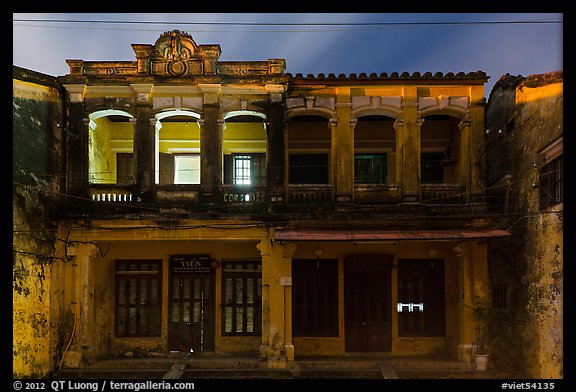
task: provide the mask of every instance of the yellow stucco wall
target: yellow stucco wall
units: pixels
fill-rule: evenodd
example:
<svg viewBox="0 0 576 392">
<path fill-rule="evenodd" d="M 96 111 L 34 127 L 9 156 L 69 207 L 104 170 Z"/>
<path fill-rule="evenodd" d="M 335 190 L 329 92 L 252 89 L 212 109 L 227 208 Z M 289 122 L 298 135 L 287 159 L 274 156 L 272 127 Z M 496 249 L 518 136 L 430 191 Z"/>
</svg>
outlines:
<svg viewBox="0 0 576 392">
<path fill-rule="evenodd" d="M 147 355 L 166 355 L 168 348 L 168 294 L 169 280 L 168 261 L 171 254 L 207 254 L 216 259 L 256 259 L 262 257 L 263 267 L 263 337 L 221 337 L 221 269 L 216 269 L 215 340 L 215 351 L 221 353 L 257 354 L 261 344 L 275 344 L 280 341 L 282 345 L 292 346 L 296 356 L 345 355 L 344 272 L 344 259 L 351 254 L 392 254 L 396 259 L 423 259 L 432 248 L 436 253 L 435 257 L 445 259 L 446 325 L 446 337 L 407 338 L 398 336 L 396 310 L 397 287 L 396 272 L 392 270 L 391 284 L 392 314 L 392 355 L 427 355 L 442 354 L 457 357 L 460 341 L 459 281 L 462 277 L 457 256 L 453 249 L 457 242 L 423 242 L 417 241 L 392 244 L 363 244 L 323 242 L 276 243 L 272 248 L 261 245 L 270 243 L 268 231 L 260 228 L 242 229 L 243 233 L 239 234 L 237 229 L 228 230 L 215 227 L 175 231 L 154 230 L 90 231 L 71 235 L 75 239 L 91 240 L 107 251 L 104 257 L 95 249 L 89 257 L 92 264 L 94 304 L 82 305 L 86 311 L 93 307 L 94 321 L 93 336 L 87 338 L 95 348 L 94 355 L 124 355 L 129 352 L 138 352 Z M 292 259 L 309 259 L 314 257 L 313 251 L 317 246 L 323 250 L 321 258 L 339 260 L 339 336 L 330 338 L 298 337 L 291 339 L 291 319 L 290 302 L 286 303 L 291 289 L 279 283 L 281 277 L 291 276 Z M 118 338 L 114 336 L 114 291 L 115 283 L 114 262 L 118 259 L 163 259 L 163 286 L 162 335 L 158 338 Z M 483 264 L 486 259 L 474 261 Z"/>
</svg>

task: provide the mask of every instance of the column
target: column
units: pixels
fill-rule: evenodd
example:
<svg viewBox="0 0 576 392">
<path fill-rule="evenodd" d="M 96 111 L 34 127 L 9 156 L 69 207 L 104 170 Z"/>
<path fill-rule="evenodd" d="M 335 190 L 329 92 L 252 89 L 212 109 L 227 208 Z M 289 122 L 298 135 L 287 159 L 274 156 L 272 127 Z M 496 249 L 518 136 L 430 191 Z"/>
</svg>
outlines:
<svg viewBox="0 0 576 392">
<path fill-rule="evenodd" d="M 418 201 L 420 198 L 420 129 L 422 122 L 418 117 L 418 100 L 416 87 L 405 87 L 402 108 L 401 120 L 395 121 L 397 153 L 397 175 L 398 183 L 401 184 L 402 202 L 409 203 Z"/>
<path fill-rule="evenodd" d="M 134 147 L 133 151 L 134 155 L 135 173 L 135 192 L 136 200 L 147 202 L 153 201 L 155 197 L 155 132 L 156 120 L 152 114 L 152 91 L 153 85 L 149 84 L 132 84 L 131 86 L 135 92 L 136 96 L 136 125 L 134 131 Z"/>
<path fill-rule="evenodd" d="M 76 322 L 75 339 L 70 351 L 67 355 L 67 360 L 70 363 L 94 359 L 96 350 L 95 343 L 95 327 L 94 284 L 94 276 L 93 263 L 98 250 L 97 246 L 90 244 L 78 244 L 76 247 L 76 253 L 74 262 L 75 266 L 75 276 L 74 299 L 72 303 L 72 308 Z M 79 365 L 79 363 L 74 363 L 74 365 Z M 72 360 L 76 357 L 76 361 Z"/>
<path fill-rule="evenodd" d="M 270 230 L 270 240 L 266 239 L 257 245 L 262 257 L 262 341 L 259 350 L 260 360 L 266 361 L 269 368 L 286 368 L 286 361 L 294 361 L 294 347 L 292 343 L 291 284 L 291 259 L 296 247 L 292 244 L 282 245 L 272 240 L 274 229 Z"/>
<path fill-rule="evenodd" d="M 269 193 L 270 199 L 272 203 L 285 201 L 285 168 L 287 160 L 285 158 L 286 150 L 284 115 L 284 105 L 282 101 L 273 100 L 271 96 L 271 101 L 270 105 L 267 132 L 267 155 L 266 160 L 267 168 L 266 172 L 267 180 L 267 188 Z"/>
<path fill-rule="evenodd" d="M 458 360 L 462 362 L 471 362 L 472 358 L 474 339 L 474 321 L 472 315 L 472 289 L 473 285 L 472 281 L 472 261 L 469 247 L 467 243 L 462 243 L 455 246 L 453 250 L 456 254 L 458 269 L 458 298 L 459 300 L 458 304 L 459 318 L 458 332 L 459 337 L 458 342 Z"/>
<path fill-rule="evenodd" d="M 484 156 L 485 140 L 485 115 L 484 113 L 485 109 L 484 86 L 473 86 L 471 90 L 470 118 L 469 127 L 470 153 L 470 203 L 485 203 L 485 160 Z"/>
<path fill-rule="evenodd" d="M 337 88 L 336 107 L 336 112 L 338 121 L 336 125 L 336 131 L 332 142 L 336 144 L 336 161 L 332 162 L 335 173 L 335 193 L 336 203 L 352 203 L 354 175 L 354 161 L 353 128 L 357 122 L 351 120 L 351 108 L 352 106 L 349 87 Z"/>
<path fill-rule="evenodd" d="M 222 181 L 222 147 L 223 121 L 218 120 L 219 101 L 218 92 L 221 85 L 198 85 L 204 93 L 203 118 L 203 125 L 200 131 L 201 171 L 201 202 L 209 204 L 217 204 L 223 202 L 221 189 Z"/>
<path fill-rule="evenodd" d="M 88 172 L 89 168 L 88 149 L 88 124 L 84 119 L 88 117 L 85 111 L 85 98 L 84 93 L 86 86 L 83 84 L 73 84 L 71 85 L 64 85 L 69 95 L 69 118 L 67 126 L 68 130 L 67 144 L 68 166 L 66 178 L 67 180 L 67 193 L 71 195 L 83 197 L 88 197 Z"/>
</svg>

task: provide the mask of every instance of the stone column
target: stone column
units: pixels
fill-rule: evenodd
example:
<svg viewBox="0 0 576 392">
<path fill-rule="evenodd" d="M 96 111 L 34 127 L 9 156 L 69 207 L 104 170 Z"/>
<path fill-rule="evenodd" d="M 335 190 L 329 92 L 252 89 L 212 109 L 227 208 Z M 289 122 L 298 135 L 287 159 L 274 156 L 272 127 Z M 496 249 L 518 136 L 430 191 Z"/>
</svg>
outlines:
<svg viewBox="0 0 576 392">
<path fill-rule="evenodd" d="M 331 118 L 328 122 L 328 126 L 330 127 L 330 131 L 331 147 L 329 163 L 329 182 L 332 187 L 332 198 L 336 194 L 337 182 L 337 170 L 336 170 L 338 155 L 337 133 L 338 131 L 338 118 Z"/>
<path fill-rule="evenodd" d="M 286 143 L 285 139 L 286 135 L 284 121 L 284 106 L 282 101 L 272 101 L 272 97 L 271 99 L 267 131 L 267 155 L 266 159 L 267 167 L 266 173 L 267 179 L 267 186 L 270 196 L 271 203 L 280 202 L 285 201 L 285 170 L 286 162 L 285 158 L 286 152 Z"/>
<path fill-rule="evenodd" d="M 89 134 L 87 116 L 85 108 L 85 98 L 84 94 L 86 86 L 83 84 L 71 84 L 69 85 L 64 85 L 69 95 L 69 118 L 67 126 L 68 130 L 67 145 L 67 193 L 71 195 L 83 197 L 88 197 L 88 182 L 89 161 L 88 146 Z"/>
<path fill-rule="evenodd" d="M 203 122 L 200 132 L 201 170 L 201 199 L 203 203 L 216 204 L 223 202 L 221 189 L 222 181 L 222 153 L 223 121 L 219 121 L 218 115 L 219 107 L 219 100 L 218 93 L 220 85 L 201 85 L 202 90 L 204 91 Z"/>
<path fill-rule="evenodd" d="M 273 241 L 273 228 L 270 233 L 270 240 L 264 240 L 257 245 L 262 257 L 262 341 L 259 351 L 260 360 L 266 361 L 269 368 L 286 368 L 286 362 L 294 360 L 294 347 L 292 343 L 291 292 L 291 260 L 296 245 L 282 245 Z"/>
<path fill-rule="evenodd" d="M 467 115 L 458 125 L 460 134 L 460 146 L 457 163 L 458 175 L 459 179 L 466 184 L 466 203 L 470 202 L 471 179 L 470 174 L 471 165 L 470 154 L 471 145 L 470 134 L 470 120 Z"/>
<path fill-rule="evenodd" d="M 468 246 L 465 243 L 456 245 L 453 249 L 457 260 L 458 270 L 458 297 L 459 323 L 458 327 L 459 335 L 457 351 L 458 360 L 462 362 L 472 362 L 473 343 L 474 335 L 473 336 L 472 313 L 470 306 L 472 297 L 472 269 Z"/>
<path fill-rule="evenodd" d="M 470 159 L 470 203 L 485 203 L 485 158 L 484 154 L 485 142 L 485 116 L 484 112 L 485 108 L 484 87 L 482 86 L 472 87 L 469 121 Z"/>
<path fill-rule="evenodd" d="M 76 320 L 75 341 L 70 350 L 66 355 L 66 361 L 69 367 L 80 367 L 80 361 L 90 361 L 94 359 L 96 347 L 95 342 L 94 279 L 93 262 L 98 250 L 96 246 L 92 244 L 78 244 L 76 247 L 76 253 L 74 262 L 75 270 L 75 275 L 74 298 L 72 304 L 72 309 Z"/>
<path fill-rule="evenodd" d="M 480 244 L 469 242 L 459 243 L 453 250 L 456 254 L 459 268 L 459 330 L 458 353 L 458 360 L 464 362 L 471 362 L 473 359 L 474 349 L 476 344 L 475 325 L 473 310 L 474 306 L 480 302 L 487 303 L 489 294 L 488 285 L 487 248 L 486 243 Z"/>
<path fill-rule="evenodd" d="M 420 198 L 420 153 L 421 149 L 420 144 L 420 127 L 422 122 L 418 117 L 418 100 L 416 87 L 405 87 L 405 95 L 402 102 L 402 110 L 401 119 L 395 122 L 396 135 L 397 165 L 397 178 L 402 190 L 402 202 L 409 203 L 418 201 Z"/>
<path fill-rule="evenodd" d="M 154 200 L 155 196 L 155 130 L 156 120 L 152 114 L 152 91 L 153 85 L 149 84 L 133 84 L 131 86 L 135 92 L 136 96 L 136 125 L 134 131 L 134 149 L 135 179 L 136 199 L 142 201 L 149 202 Z"/>
<path fill-rule="evenodd" d="M 336 203 L 352 203 L 354 173 L 354 148 L 353 139 L 354 141 L 353 129 L 355 125 L 355 121 L 351 121 L 351 108 L 352 106 L 350 94 L 350 88 L 338 88 L 337 94 L 336 110 L 338 122 L 336 126 L 336 132 L 332 142 L 336 144 L 336 161 L 332 163 L 335 174 L 335 193 Z"/>
</svg>

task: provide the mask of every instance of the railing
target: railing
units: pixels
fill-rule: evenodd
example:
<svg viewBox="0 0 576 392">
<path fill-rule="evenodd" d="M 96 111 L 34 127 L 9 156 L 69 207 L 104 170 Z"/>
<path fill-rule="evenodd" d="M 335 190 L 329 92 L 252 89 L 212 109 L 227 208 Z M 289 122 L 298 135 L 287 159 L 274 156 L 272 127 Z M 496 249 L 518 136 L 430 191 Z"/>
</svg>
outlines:
<svg viewBox="0 0 576 392">
<path fill-rule="evenodd" d="M 300 202 L 327 203 L 332 201 L 332 185 L 328 184 L 288 184 L 288 202 Z"/>
<path fill-rule="evenodd" d="M 433 205 L 467 204 L 466 184 L 454 183 L 452 184 L 422 184 L 420 199 L 422 203 Z M 354 203 L 393 204 L 399 202 L 399 184 L 354 184 Z M 286 196 L 286 202 L 300 204 L 312 203 L 328 204 L 333 201 L 331 184 L 289 184 Z M 257 187 L 241 185 L 222 185 L 223 203 L 228 204 L 263 203 L 267 202 L 268 189 L 264 186 Z M 90 198 L 95 202 L 124 203 L 136 202 L 130 185 L 112 184 L 90 184 L 89 189 Z M 171 187 L 159 187 L 157 197 L 158 201 L 184 201 L 194 203 L 199 201 L 200 191 L 199 186 L 190 187 L 169 186 Z"/>
<path fill-rule="evenodd" d="M 399 196 L 399 188 L 398 184 L 354 184 L 354 199 L 356 203 L 372 203 L 376 204 L 391 203 L 397 203 Z"/>
<path fill-rule="evenodd" d="M 235 185 L 224 185 L 222 186 L 224 201 L 225 204 L 236 203 L 264 203 L 266 200 L 266 187 L 258 187 Z"/>
<path fill-rule="evenodd" d="M 125 203 L 129 203 L 133 201 L 133 195 L 126 185 L 108 184 L 90 184 L 89 189 L 90 198 L 94 201 L 99 202 Z"/>
<path fill-rule="evenodd" d="M 466 203 L 466 184 L 456 183 L 446 184 L 421 184 L 421 201 L 428 204 L 462 204 Z"/>
</svg>

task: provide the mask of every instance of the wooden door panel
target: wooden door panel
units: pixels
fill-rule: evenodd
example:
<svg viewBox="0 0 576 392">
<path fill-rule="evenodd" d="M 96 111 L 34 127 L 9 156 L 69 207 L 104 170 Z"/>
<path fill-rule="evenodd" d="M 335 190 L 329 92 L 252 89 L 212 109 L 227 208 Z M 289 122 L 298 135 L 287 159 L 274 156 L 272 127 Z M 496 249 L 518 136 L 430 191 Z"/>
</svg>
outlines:
<svg viewBox="0 0 576 392">
<path fill-rule="evenodd" d="M 348 258 L 345 263 L 345 325 L 346 351 L 367 352 L 391 351 L 391 299 L 390 274 L 392 257 L 388 255 L 371 255 L 369 256 L 356 256 Z"/>
</svg>

